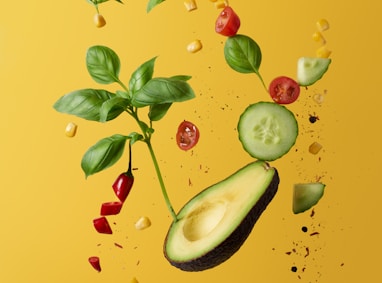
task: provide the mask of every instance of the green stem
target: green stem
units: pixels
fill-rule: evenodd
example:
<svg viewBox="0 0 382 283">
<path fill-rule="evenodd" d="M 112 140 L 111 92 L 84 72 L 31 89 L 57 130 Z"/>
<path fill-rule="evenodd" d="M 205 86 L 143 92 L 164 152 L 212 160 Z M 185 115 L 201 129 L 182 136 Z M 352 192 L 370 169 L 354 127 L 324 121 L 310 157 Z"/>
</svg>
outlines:
<svg viewBox="0 0 382 283">
<path fill-rule="evenodd" d="M 151 144 L 151 135 L 148 135 L 144 128 L 143 128 L 141 124 L 138 116 L 137 111 L 133 111 L 130 114 L 137 122 L 144 136 L 144 140 L 143 140 L 147 145 L 154 165 L 158 180 L 160 184 L 161 189 L 165 202 L 174 222 L 178 220 L 175 212 L 168 196 L 166 188 L 163 179 L 155 153 Z"/>
<path fill-rule="evenodd" d="M 268 91 L 267 86 L 266 86 L 264 81 L 262 77 L 258 71 L 257 73 L 256 73 L 260 80 L 263 86 L 268 93 Z"/>
<path fill-rule="evenodd" d="M 156 157 L 151 144 L 150 140 L 147 140 L 146 143 L 148 147 L 151 157 L 153 161 L 154 165 L 157 175 L 161 188 L 162 192 L 164 198 L 168 209 L 171 214 L 172 217 L 174 222 L 178 221 L 177 216 L 172 206 L 168 196 L 160 170 L 159 165 L 157 161 Z"/>
</svg>

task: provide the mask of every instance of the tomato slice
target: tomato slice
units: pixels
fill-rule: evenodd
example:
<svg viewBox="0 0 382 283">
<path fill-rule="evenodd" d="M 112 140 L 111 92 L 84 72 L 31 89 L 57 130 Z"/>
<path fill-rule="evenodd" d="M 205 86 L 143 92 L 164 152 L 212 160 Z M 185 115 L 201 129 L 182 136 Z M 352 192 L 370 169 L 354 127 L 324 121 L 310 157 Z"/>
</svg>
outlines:
<svg viewBox="0 0 382 283">
<path fill-rule="evenodd" d="M 219 15 L 216 21 L 215 26 L 215 31 L 220 34 L 223 35 L 228 36 L 232 36 L 236 35 L 240 27 L 240 20 L 238 16 L 233 10 L 230 6 L 226 6 L 223 10 Z"/>
<path fill-rule="evenodd" d="M 270 83 L 269 90 L 269 92 L 271 97 L 274 101 L 275 102 L 279 104 L 288 104 L 292 103 L 298 99 L 300 92 L 300 87 L 298 83 L 294 80 L 291 78 L 285 76 L 281 76 L 276 78 Z"/>
<path fill-rule="evenodd" d="M 176 136 L 176 141 L 180 149 L 187 151 L 188 150 L 194 147 L 197 143 L 199 139 L 200 134 L 198 129 L 194 124 L 190 122 L 185 120 L 179 125 L 178 130 Z"/>
</svg>

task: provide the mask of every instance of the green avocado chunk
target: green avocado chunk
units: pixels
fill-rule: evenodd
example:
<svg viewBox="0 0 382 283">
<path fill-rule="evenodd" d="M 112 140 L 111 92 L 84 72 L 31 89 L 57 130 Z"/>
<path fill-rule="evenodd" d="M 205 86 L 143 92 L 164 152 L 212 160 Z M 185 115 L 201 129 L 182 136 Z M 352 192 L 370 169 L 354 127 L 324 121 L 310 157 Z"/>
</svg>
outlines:
<svg viewBox="0 0 382 283">
<path fill-rule="evenodd" d="M 294 214 L 301 213 L 311 208 L 318 203 L 318 202 L 322 197 L 324 193 L 325 184 L 318 182 L 312 183 L 303 183 L 295 184 L 293 192 L 293 210 Z"/>
<path fill-rule="evenodd" d="M 257 220 L 276 194 L 279 182 L 279 176 L 277 170 L 264 161 L 255 161 L 242 168 L 227 178 L 203 190 L 189 201 L 179 212 L 177 216 L 177 221 L 172 223 L 167 234 L 164 245 L 164 254 L 170 264 L 184 271 L 201 271 L 212 268 L 229 259 L 243 244 L 251 232 Z"/>
</svg>

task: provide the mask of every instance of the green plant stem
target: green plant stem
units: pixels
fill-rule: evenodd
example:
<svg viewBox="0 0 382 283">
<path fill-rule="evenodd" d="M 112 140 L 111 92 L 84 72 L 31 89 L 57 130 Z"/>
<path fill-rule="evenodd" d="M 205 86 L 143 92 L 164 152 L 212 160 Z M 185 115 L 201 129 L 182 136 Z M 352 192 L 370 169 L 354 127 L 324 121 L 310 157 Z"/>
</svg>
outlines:
<svg viewBox="0 0 382 283">
<path fill-rule="evenodd" d="M 174 222 L 178 221 L 177 216 L 172 206 L 168 196 L 167 191 L 165 187 L 161 172 L 160 171 L 159 165 L 157 161 L 156 157 L 151 144 L 150 140 L 147 140 L 146 143 L 148 147 L 151 157 L 153 161 L 154 165 L 157 175 L 161 188 L 162 192 L 164 198 L 168 209 L 172 217 Z"/>
<path fill-rule="evenodd" d="M 138 116 L 137 109 L 132 109 L 131 113 L 129 113 L 137 122 L 139 126 L 140 127 L 144 137 L 144 140 L 143 140 L 146 144 L 148 148 L 154 165 L 158 180 L 160 184 L 161 189 L 165 202 L 174 222 L 177 222 L 177 216 L 174 210 L 170 200 L 168 196 L 166 188 L 163 179 L 158 162 L 151 143 L 151 133 L 149 136 L 147 133 L 142 127 Z"/>
<path fill-rule="evenodd" d="M 268 91 L 267 87 L 262 77 L 258 71 L 257 73 L 256 73 L 260 80 L 263 86 L 266 91 L 267 93 Z"/>
</svg>

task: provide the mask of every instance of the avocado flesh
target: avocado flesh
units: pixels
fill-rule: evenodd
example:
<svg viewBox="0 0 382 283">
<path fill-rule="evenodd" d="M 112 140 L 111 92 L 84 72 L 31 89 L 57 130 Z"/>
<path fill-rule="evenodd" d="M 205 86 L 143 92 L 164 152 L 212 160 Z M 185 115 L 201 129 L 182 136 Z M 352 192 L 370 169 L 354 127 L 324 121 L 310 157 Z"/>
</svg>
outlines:
<svg viewBox="0 0 382 283">
<path fill-rule="evenodd" d="M 164 255 L 172 265 L 184 271 L 200 271 L 215 267 L 230 258 L 243 244 L 252 230 L 255 223 L 277 192 L 279 178 L 277 170 L 263 161 L 255 161 L 242 168 L 224 180 L 207 188 L 191 199 L 178 213 L 178 221 L 171 224 L 164 245 Z"/>
</svg>

